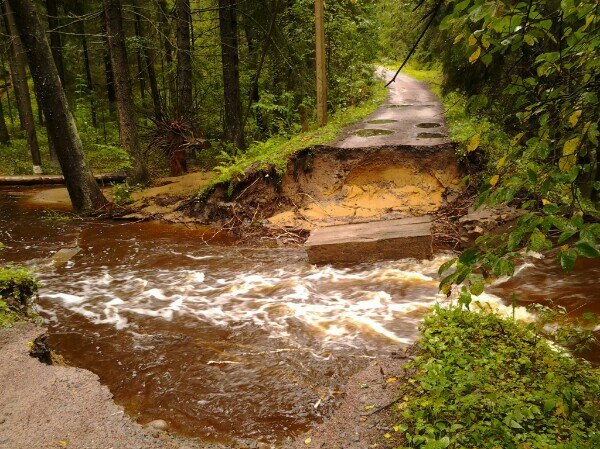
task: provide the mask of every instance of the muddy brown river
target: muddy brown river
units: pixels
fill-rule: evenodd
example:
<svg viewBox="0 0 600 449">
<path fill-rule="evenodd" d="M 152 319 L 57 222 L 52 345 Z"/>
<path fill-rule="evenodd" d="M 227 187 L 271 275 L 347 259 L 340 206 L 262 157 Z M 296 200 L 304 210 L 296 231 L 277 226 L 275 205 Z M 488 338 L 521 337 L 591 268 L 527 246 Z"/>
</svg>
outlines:
<svg viewBox="0 0 600 449">
<path fill-rule="evenodd" d="M 306 430 L 336 407 L 347 378 L 375 357 L 384 355 L 415 340 L 419 323 L 428 308 L 443 298 L 437 296 L 437 267 L 448 256 L 443 254 L 428 262 L 396 261 L 341 268 L 310 266 L 301 248 L 240 248 L 221 235 L 208 241 L 208 231 L 155 223 L 90 222 L 60 219 L 26 203 L 33 189 L 0 189 L 0 240 L 7 246 L 0 253 L 0 262 L 14 262 L 34 267 L 41 281 L 39 311 L 49 329 L 51 343 L 70 364 L 94 371 L 131 415 L 141 422 L 164 418 L 178 432 L 215 441 L 251 438 L 277 442 Z M 483 300 L 499 305 L 515 291 L 522 303 L 552 299 L 577 314 L 586 311 L 600 312 L 599 263 L 588 263 L 567 276 L 548 260 L 526 264 L 515 279 L 496 286 Z M 70 260 L 58 266 L 47 260 L 61 248 L 78 247 L 82 250 Z"/>
</svg>

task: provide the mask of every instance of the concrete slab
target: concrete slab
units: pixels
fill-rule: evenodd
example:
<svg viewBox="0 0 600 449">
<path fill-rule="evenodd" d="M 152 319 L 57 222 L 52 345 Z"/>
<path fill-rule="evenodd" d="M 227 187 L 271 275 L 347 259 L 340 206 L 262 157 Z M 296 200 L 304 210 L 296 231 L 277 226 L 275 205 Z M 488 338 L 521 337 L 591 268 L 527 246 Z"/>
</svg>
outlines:
<svg viewBox="0 0 600 449">
<path fill-rule="evenodd" d="M 333 145 L 342 148 L 360 148 L 380 146 L 433 146 L 450 143 L 444 117 L 444 109 L 439 99 L 428 87 L 427 83 L 421 82 L 401 73 L 389 87 L 388 100 L 372 114 L 361 122 L 345 131 L 341 138 Z M 391 80 L 394 72 L 380 67 L 378 74 L 387 81 Z"/>
<path fill-rule="evenodd" d="M 410 218 L 326 227 L 313 230 L 305 245 L 310 264 L 349 264 L 393 259 L 410 258 L 423 259 L 431 257 L 433 252 L 432 247 L 431 216 Z"/>
</svg>

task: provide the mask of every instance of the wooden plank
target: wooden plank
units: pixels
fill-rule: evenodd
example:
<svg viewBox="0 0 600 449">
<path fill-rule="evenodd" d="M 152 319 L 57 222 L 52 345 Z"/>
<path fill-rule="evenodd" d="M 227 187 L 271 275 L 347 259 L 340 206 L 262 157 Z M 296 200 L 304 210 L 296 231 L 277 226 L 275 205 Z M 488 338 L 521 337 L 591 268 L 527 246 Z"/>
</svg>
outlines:
<svg viewBox="0 0 600 449">
<path fill-rule="evenodd" d="M 427 216 L 412 218 L 343 225 L 314 229 L 305 244 L 310 263 L 317 264 L 333 263 L 344 264 L 349 264 L 382 260 L 409 258 L 424 259 L 432 256 L 431 218 Z"/>
<path fill-rule="evenodd" d="M 0 176 L 0 186 L 13 186 L 48 185 L 59 185 L 65 183 L 63 175 L 24 175 L 22 176 Z M 126 180 L 126 174 L 99 174 L 94 176 L 94 177 L 98 183 L 120 183 Z"/>
</svg>

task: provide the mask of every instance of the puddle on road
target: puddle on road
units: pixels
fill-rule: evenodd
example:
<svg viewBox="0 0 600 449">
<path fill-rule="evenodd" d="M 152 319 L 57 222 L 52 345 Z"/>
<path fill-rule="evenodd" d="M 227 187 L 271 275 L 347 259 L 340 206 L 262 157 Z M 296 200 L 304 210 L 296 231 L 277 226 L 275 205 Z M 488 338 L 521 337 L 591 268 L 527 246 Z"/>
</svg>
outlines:
<svg viewBox="0 0 600 449">
<path fill-rule="evenodd" d="M 448 136 L 440 133 L 438 133 L 422 132 L 417 135 L 418 138 L 431 138 L 438 139 L 445 138 Z"/>
<path fill-rule="evenodd" d="M 363 129 L 353 133 L 353 135 L 355 135 L 361 137 L 371 137 L 383 135 L 389 135 L 394 134 L 394 131 L 382 129 Z"/>
<path fill-rule="evenodd" d="M 419 128 L 423 128 L 427 129 L 432 128 L 437 128 L 441 127 L 441 125 L 440 123 L 436 123 L 430 122 L 432 123 L 421 123 L 417 125 L 415 125 Z"/>
<path fill-rule="evenodd" d="M 377 125 L 378 124 L 386 124 L 397 123 L 397 120 L 389 119 L 378 119 L 374 120 L 370 120 L 365 123 Z"/>
</svg>

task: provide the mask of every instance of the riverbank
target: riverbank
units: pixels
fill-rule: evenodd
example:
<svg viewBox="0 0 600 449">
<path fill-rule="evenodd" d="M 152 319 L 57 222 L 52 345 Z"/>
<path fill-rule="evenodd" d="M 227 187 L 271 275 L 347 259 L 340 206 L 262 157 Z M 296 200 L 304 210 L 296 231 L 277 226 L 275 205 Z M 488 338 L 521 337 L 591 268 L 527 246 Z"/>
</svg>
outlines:
<svg viewBox="0 0 600 449">
<path fill-rule="evenodd" d="M 9 328 L 0 328 L 0 388 L 3 393 L 0 397 L 0 448 L 13 449 L 54 448 L 85 449 L 105 449 L 109 448 L 130 449 L 222 449 L 222 446 L 201 443 L 191 439 L 183 440 L 151 427 L 143 427 L 132 420 L 121 406 L 116 405 L 108 388 L 99 382 L 98 376 L 87 370 L 65 366 L 47 365 L 30 356 L 29 350 L 34 339 L 44 332 L 43 327 L 27 322 L 20 322 Z"/>
</svg>

